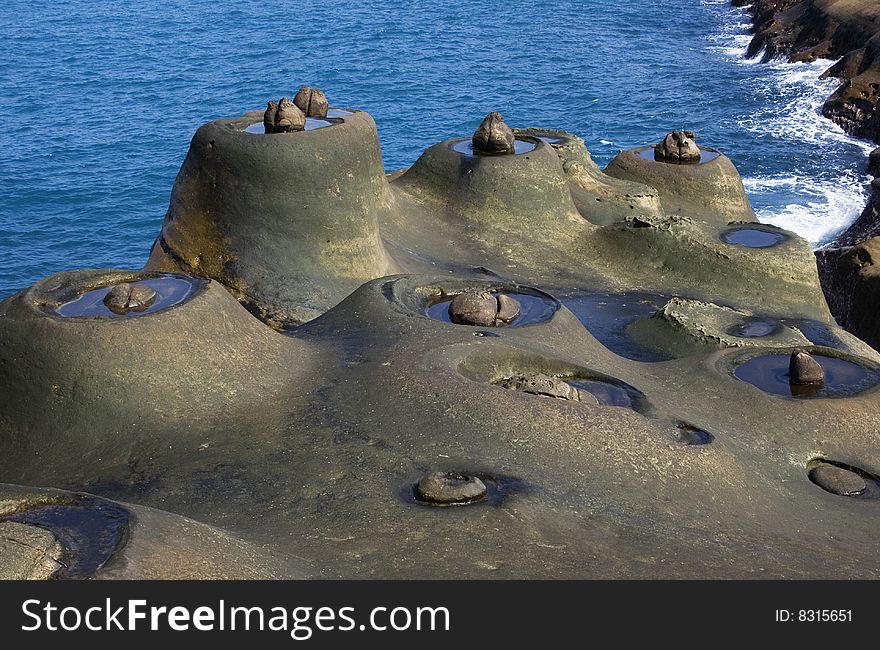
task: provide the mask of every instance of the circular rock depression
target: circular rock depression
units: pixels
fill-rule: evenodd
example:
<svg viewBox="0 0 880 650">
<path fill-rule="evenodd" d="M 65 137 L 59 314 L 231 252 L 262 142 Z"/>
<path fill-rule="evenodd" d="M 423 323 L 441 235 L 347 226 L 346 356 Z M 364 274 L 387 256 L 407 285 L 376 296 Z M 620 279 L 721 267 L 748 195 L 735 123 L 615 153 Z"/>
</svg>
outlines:
<svg viewBox="0 0 880 650">
<path fill-rule="evenodd" d="M 880 380 L 880 370 L 864 360 L 827 348 L 805 349 L 819 365 L 824 372 L 824 382 L 798 385 L 792 381 L 789 372 L 792 351 L 764 353 L 753 351 L 730 360 L 732 375 L 738 380 L 752 385 L 769 394 L 791 398 L 839 398 L 855 396 L 877 385 Z"/>
<path fill-rule="evenodd" d="M 327 113 L 329 119 L 310 117 L 305 118 L 305 131 L 310 131 L 332 126 L 342 123 L 343 119 L 331 119 L 338 115 L 337 109 L 333 109 Z M 262 121 L 250 125 L 245 128 L 243 132 L 254 134 L 265 134 L 265 127 Z M 341 111 L 346 114 L 350 115 L 352 113 L 345 111 Z M 335 115 L 330 115 L 332 111 Z"/>
<path fill-rule="evenodd" d="M 142 278 L 119 282 L 96 288 L 88 289 L 74 296 L 55 298 L 64 301 L 54 305 L 51 302 L 45 306 L 48 311 L 64 317 L 95 317 L 118 318 L 143 316 L 175 306 L 186 301 L 205 286 L 206 280 L 178 274 L 150 274 Z M 127 310 L 114 308 L 110 295 L 116 287 L 129 285 L 133 290 L 146 288 L 155 295 L 149 302 L 145 302 L 142 308 L 136 308 Z"/>
<path fill-rule="evenodd" d="M 449 147 L 454 151 L 460 154 L 471 157 L 490 156 L 495 156 L 500 154 L 487 153 L 475 151 L 471 139 L 462 139 L 453 142 Z M 537 144 L 532 138 L 525 138 L 517 137 L 514 143 L 514 155 L 524 154 L 532 151 L 536 148 Z"/>
<path fill-rule="evenodd" d="M 739 226 L 728 230 L 721 234 L 721 241 L 727 244 L 740 246 L 748 248 L 768 248 L 773 247 L 787 240 L 788 236 L 781 232 L 775 231 L 767 227 Z"/>
<path fill-rule="evenodd" d="M 638 151 L 638 155 L 644 159 L 661 164 L 685 165 L 694 164 L 705 164 L 719 157 L 721 153 L 715 149 L 700 147 L 700 159 L 698 163 L 683 162 L 671 160 L 659 160 L 655 159 L 655 154 L 654 145 L 651 145 Z"/>
<path fill-rule="evenodd" d="M 869 472 L 860 468 L 832 460 L 821 458 L 816 458 L 808 463 L 806 468 L 808 477 L 813 484 L 830 493 L 839 496 L 873 499 L 880 497 L 880 479 Z"/>
</svg>

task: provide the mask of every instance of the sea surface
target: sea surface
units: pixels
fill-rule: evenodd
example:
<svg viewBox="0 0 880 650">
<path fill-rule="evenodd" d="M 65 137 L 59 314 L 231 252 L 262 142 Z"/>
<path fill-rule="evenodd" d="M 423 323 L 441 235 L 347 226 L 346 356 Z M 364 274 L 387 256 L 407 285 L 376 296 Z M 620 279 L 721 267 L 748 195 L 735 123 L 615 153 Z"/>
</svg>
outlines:
<svg viewBox="0 0 880 650">
<path fill-rule="evenodd" d="M 747 15 L 724 0 L 618 0 L 467 2 L 456 1 L 296 2 L 77 0 L 5 0 L 0 33 L 0 298 L 56 271 L 83 267 L 140 268 L 161 225 L 173 182 L 195 129 L 206 121 L 264 107 L 267 99 L 293 94 L 302 83 L 323 87 L 334 105 L 366 109 L 377 121 L 387 170 L 410 166 L 427 146 L 448 137 L 469 135 L 488 111 L 500 110 L 510 125 L 561 128 L 582 135 L 597 162 L 604 165 L 621 149 L 655 142 L 673 128 L 695 128 L 700 142 L 722 149 L 737 164 L 760 219 L 797 231 L 818 247 L 855 219 L 868 197 L 864 155 L 872 146 L 849 137 L 817 112 L 837 82 L 817 79 L 830 62 L 762 65 L 742 58 L 749 39 Z"/>
</svg>

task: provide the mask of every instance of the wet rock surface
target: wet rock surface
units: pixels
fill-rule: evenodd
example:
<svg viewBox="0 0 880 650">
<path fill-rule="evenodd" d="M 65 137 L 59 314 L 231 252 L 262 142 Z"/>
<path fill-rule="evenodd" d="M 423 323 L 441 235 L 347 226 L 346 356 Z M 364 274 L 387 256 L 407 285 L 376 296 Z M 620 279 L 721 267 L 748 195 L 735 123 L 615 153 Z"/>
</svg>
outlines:
<svg viewBox="0 0 880 650">
<path fill-rule="evenodd" d="M 472 140 L 474 150 L 479 153 L 496 154 L 513 154 L 515 150 L 515 137 L 513 132 L 505 122 L 501 114 L 493 111 L 486 116 L 473 135 Z"/>
<path fill-rule="evenodd" d="M 664 140 L 654 147 L 654 158 L 659 161 L 693 164 L 699 163 L 701 158 L 701 152 L 695 141 L 695 132 L 688 130 L 676 130 L 669 133 Z"/>
</svg>

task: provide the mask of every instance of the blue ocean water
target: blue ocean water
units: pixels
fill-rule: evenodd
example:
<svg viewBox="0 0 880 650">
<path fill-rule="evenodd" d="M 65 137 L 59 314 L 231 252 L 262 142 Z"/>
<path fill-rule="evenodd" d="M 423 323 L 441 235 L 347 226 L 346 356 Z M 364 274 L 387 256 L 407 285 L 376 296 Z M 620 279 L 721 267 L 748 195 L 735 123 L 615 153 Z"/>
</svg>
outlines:
<svg viewBox="0 0 880 650">
<path fill-rule="evenodd" d="M 175 177 L 195 129 L 205 121 L 258 108 L 306 83 L 323 87 L 334 105 L 368 109 L 377 121 L 388 171 L 410 165 L 426 147 L 447 137 L 469 135 L 488 111 L 500 110 L 510 125 L 561 128 L 582 135 L 598 163 L 607 163 L 620 149 L 655 142 L 671 128 L 695 128 L 701 142 L 723 149 L 739 167 L 759 216 L 822 244 L 856 217 L 867 198 L 864 154 L 871 145 L 851 139 L 817 112 L 836 82 L 816 79 L 830 63 L 761 65 L 743 60 L 748 24 L 745 13 L 722 0 L 631 0 L 436 2 L 426 1 L 250 3 L 211 0 L 134 2 L 6 0 L 0 30 L 0 298 L 53 272 L 80 267 L 140 267 L 159 229 Z"/>
</svg>

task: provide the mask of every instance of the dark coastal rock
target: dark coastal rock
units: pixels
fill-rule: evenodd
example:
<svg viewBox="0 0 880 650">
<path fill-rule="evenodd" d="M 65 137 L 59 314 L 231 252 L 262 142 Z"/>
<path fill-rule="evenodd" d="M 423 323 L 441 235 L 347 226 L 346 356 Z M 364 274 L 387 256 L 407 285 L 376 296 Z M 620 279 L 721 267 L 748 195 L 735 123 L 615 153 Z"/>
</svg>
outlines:
<svg viewBox="0 0 880 650">
<path fill-rule="evenodd" d="M 544 373 L 531 373 L 522 375 L 515 375 L 505 379 L 499 384 L 504 388 L 532 394 L 573 401 L 581 401 L 579 391 L 565 381 L 561 377 L 548 375 Z"/>
<path fill-rule="evenodd" d="M 695 132 L 687 130 L 675 130 L 668 134 L 661 143 L 655 146 L 654 151 L 655 160 L 682 163 L 699 163 L 701 158 L 701 152 L 695 141 Z"/>
<path fill-rule="evenodd" d="M 864 493 L 867 488 L 865 480 L 857 473 L 834 465 L 822 463 L 810 471 L 810 479 L 815 483 L 827 491 L 840 496 L 855 496 Z"/>
<path fill-rule="evenodd" d="M 830 249 L 837 249 L 856 245 L 869 239 L 880 236 L 880 182 L 876 178 L 872 183 L 870 200 L 858 218 L 827 247 Z M 820 266 L 825 262 L 825 258 L 820 251 L 816 251 Z"/>
<path fill-rule="evenodd" d="M 789 379 L 790 383 L 798 386 L 807 385 L 820 385 L 824 383 L 824 371 L 821 365 L 807 352 L 795 350 L 791 355 L 789 365 Z"/>
<path fill-rule="evenodd" d="M 304 130 L 305 126 L 305 116 L 301 110 L 292 102 L 286 96 L 279 101 L 275 117 L 273 133 L 284 133 Z"/>
<path fill-rule="evenodd" d="M 302 86 L 295 96 L 293 102 L 307 117 L 325 118 L 329 108 L 329 104 L 326 96 L 323 91 L 317 88 L 308 86 Z"/>
<path fill-rule="evenodd" d="M 880 5 L 873 0 L 852 0 L 845 2 L 834 0 L 756 0 L 749 7 L 755 29 L 755 34 L 746 54 L 751 57 L 763 52 L 765 61 L 785 54 L 792 61 L 813 61 L 819 58 L 840 59 L 825 75 L 841 78 L 844 83 L 824 105 L 823 114 L 838 123 L 848 132 L 854 135 L 880 142 L 880 114 L 877 109 L 880 84 Z"/>
<path fill-rule="evenodd" d="M 875 178 L 880 177 L 880 146 L 879 148 L 874 149 L 869 156 L 869 162 L 868 173 L 875 177 Z"/>
<path fill-rule="evenodd" d="M 874 237 L 850 246 L 833 246 L 816 251 L 820 278 L 831 313 L 842 327 L 877 349 L 880 349 L 880 257 L 880 237 Z M 877 209 L 875 201 L 869 208 L 873 211 Z M 873 229 L 879 221 L 874 221 Z"/>
<path fill-rule="evenodd" d="M 513 321 L 519 315 L 520 305 L 516 300 L 504 295 L 495 296 L 489 292 L 466 291 L 456 295 L 450 303 L 449 310 L 450 319 L 457 324 L 494 327 L 506 325 Z"/>
<path fill-rule="evenodd" d="M 493 111 L 486 116 L 473 135 L 472 140 L 474 150 L 481 153 L 498 154 L 513 154 L 515 150 L 515 136 L 510 127 L 505 123 L 501 114 Z"/>
<path fill-rule="evenodd" d="M 108 292 L 103 301 L 110 310 L 118 314 L 124 314 L 132 311 L 139 312 L 148 309 L 155 301 L 157 296 L 156 291 L 146 284 L 140 283 L 134 284 L 122 283 L 115 286 Z"/>
<path fill-rule="evenodd" d="M 419 496 L 425 501 L 441 505 L 448 505 L 470 503 L 484 499 L 487 494 L 487 488 L 484 482 L 477 477 L 456 472 L 448 472 L 436 471 L 425 474 L 419 481 L 417 487 Z"/>
</svg>

